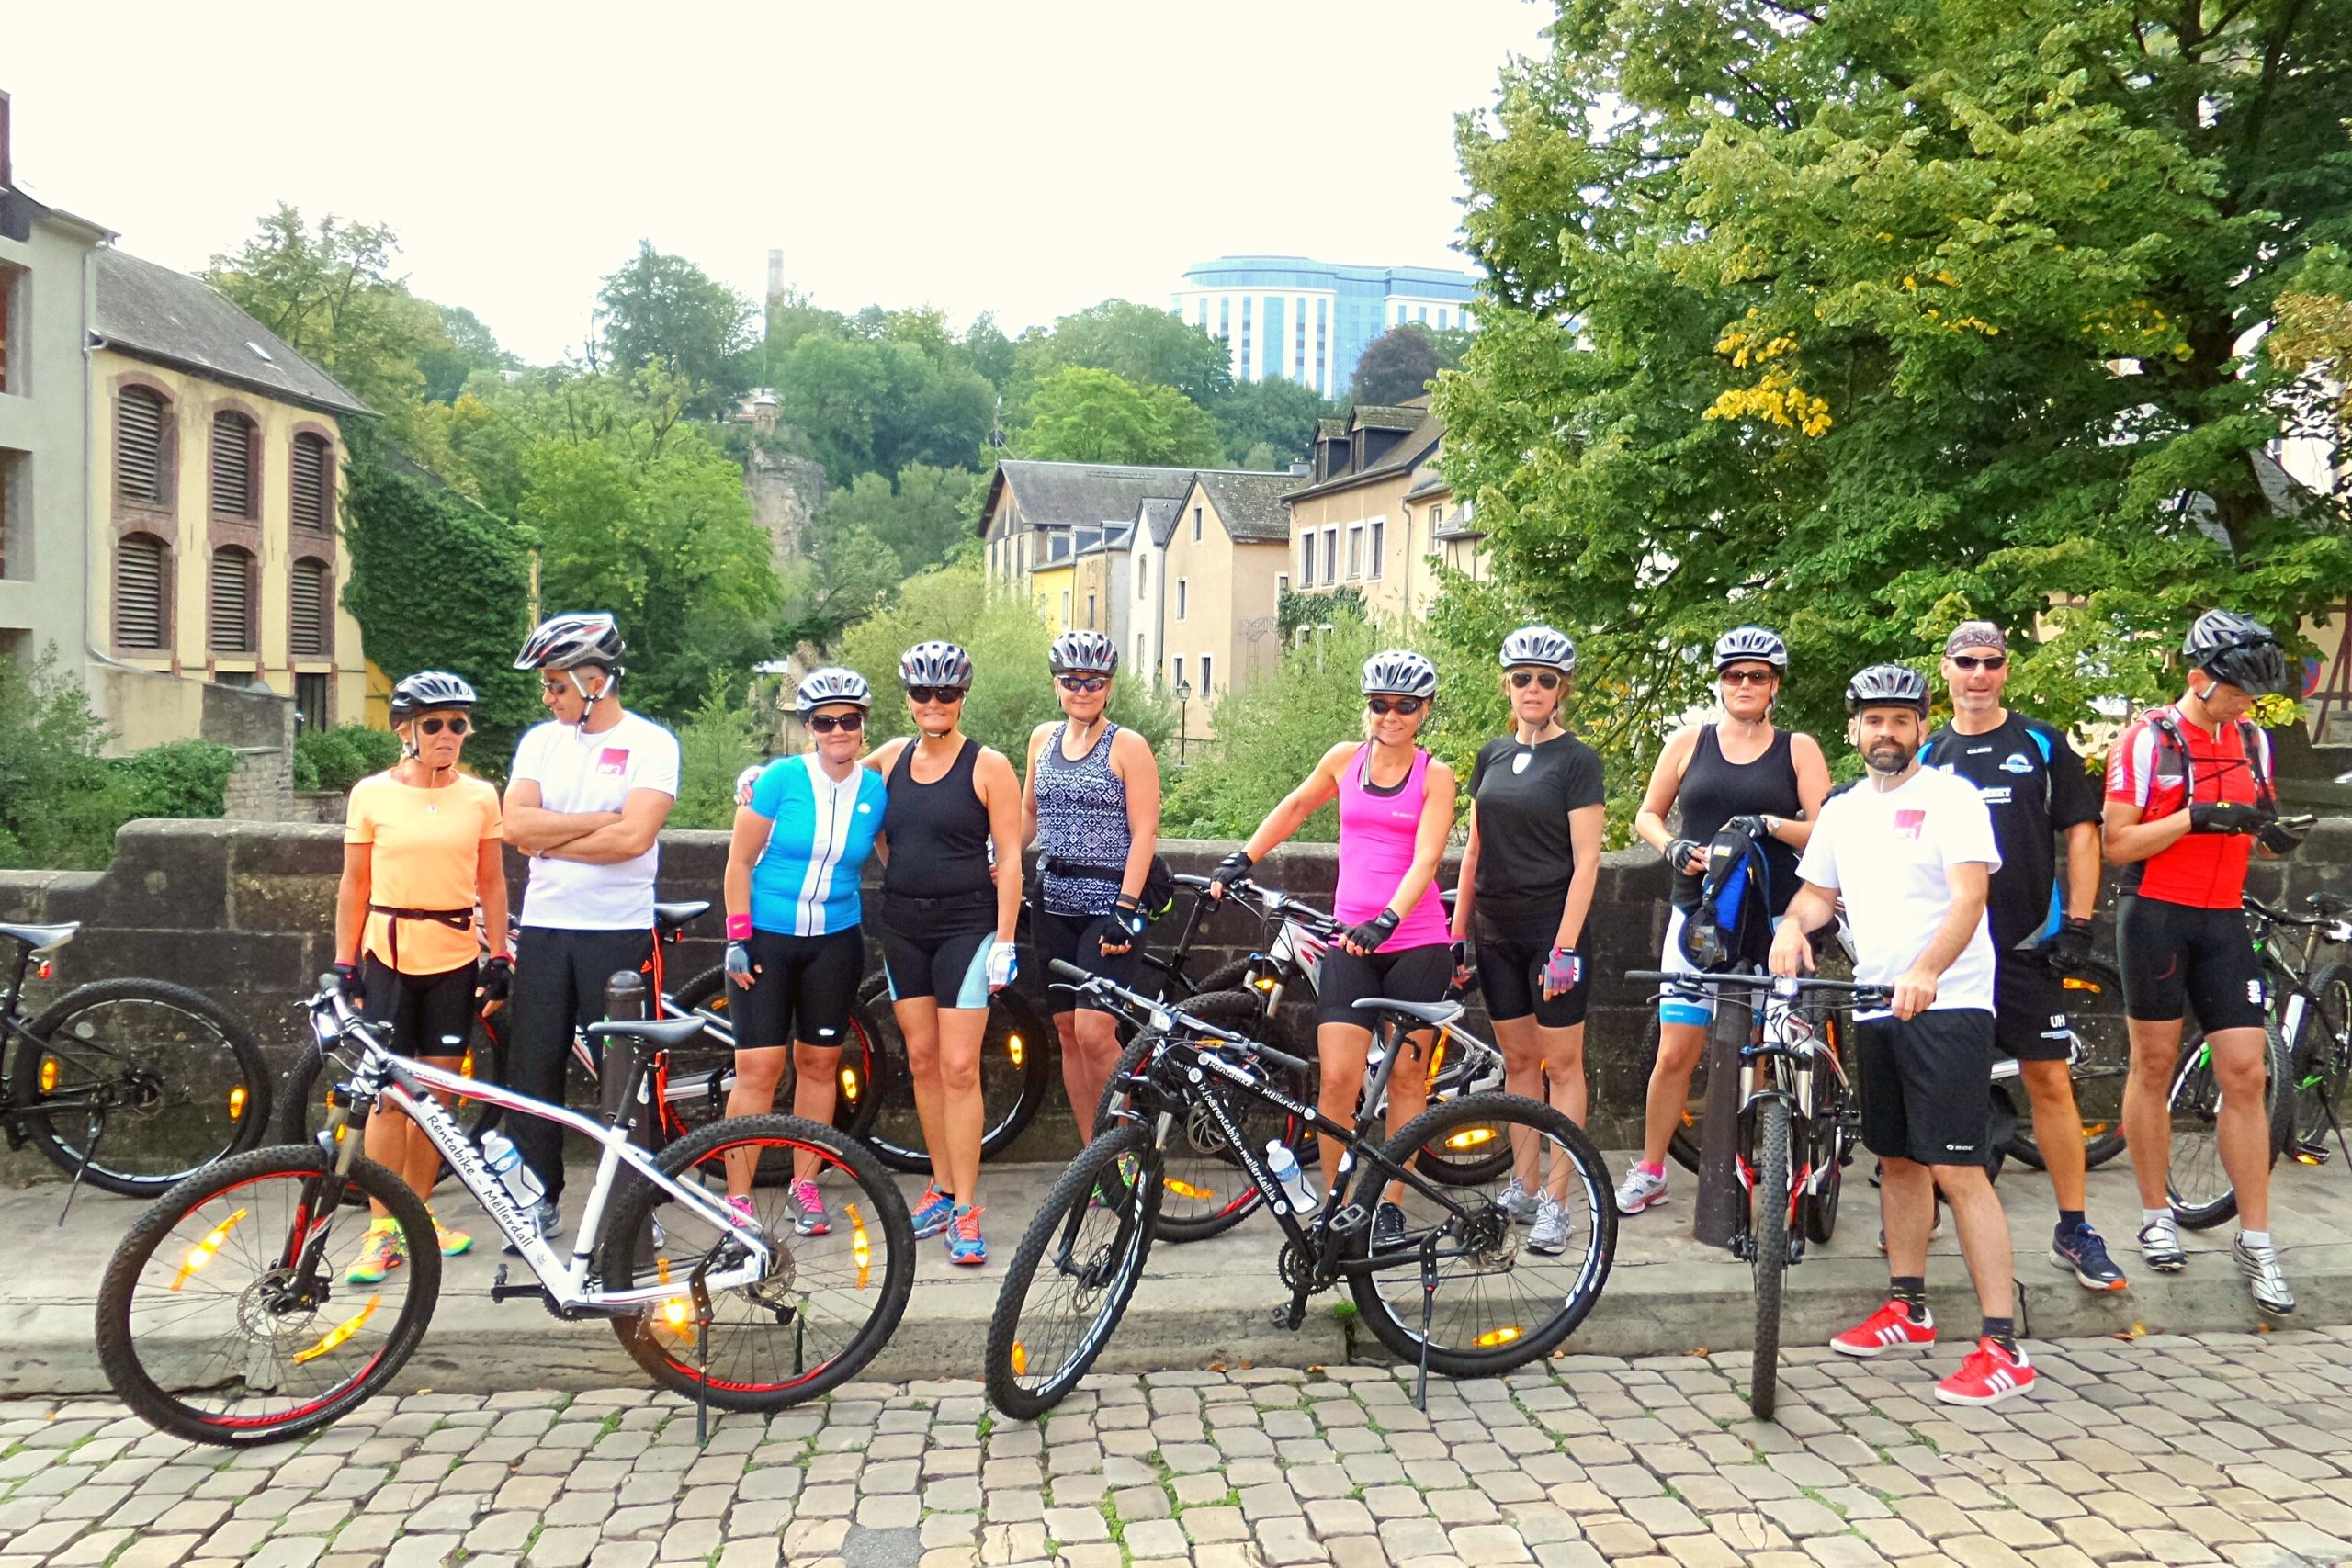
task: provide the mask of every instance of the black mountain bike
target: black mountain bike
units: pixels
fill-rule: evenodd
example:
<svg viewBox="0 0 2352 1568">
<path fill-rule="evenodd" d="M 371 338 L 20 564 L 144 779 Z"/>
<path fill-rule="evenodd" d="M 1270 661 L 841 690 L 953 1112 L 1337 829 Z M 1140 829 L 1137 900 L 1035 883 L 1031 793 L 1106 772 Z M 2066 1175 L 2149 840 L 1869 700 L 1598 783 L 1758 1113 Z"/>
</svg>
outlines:
<svg viewBox="0 0 2352 1568">
<path fill-rule="evenodd" d="M 198 1168 L 260 1145 L 270 1123 L 271 1077 L 259 1045 L 245 1027 L 206 996 L 180 986 L 135 977 L 97 980 L 76 987 L 29 1019 L 22 1004 L 25 985 L 51 977 L 56 953 L 78 934 L 79 923 L 0 925 L 0 942 L 12 944 L 15 955 L 0 1001 L 0 1052 L 8 1059 L 0 1081 L 0 1117 L 12 1150 L 28 1144 L 74 1179 L 120 1195 L 153 1197 Z"/>
<path fill-rule="evenodd" d="M 1175 1125 L 1199 1112 L 1214 1121 L 1285 1235 L 1276 1271 L 1293 1296 L 1272 1317 L 1293 1331 L 1304 1321 L 1310 1296 L 1345 1280 L 1363 1320 L 1389 1350 L 1420 1367 L 1456 1376 L 1493 1376 L 1549 1353 L 1581 1323 L 1600 1296 L 1613 1260 L 1616 1224 L 1609 1170 L 1583 1132 L 1553 1108 L 1522 1097 L 1477 1093 L 1430 1108 L 1385 1142 L 1376 1141 L 1377 1105 L 1408 1032 L 1450 1027 L 1461 1006 L 1361 1001 L 1385 1054 L 1354 1126 L 1342 1125 L 1272 1085 L 1272 1073 L 1305 1074 L 1309 1064 L 1134 991 L 1058 963 L 1055 973 L 1166 1038 L 1114 1121 L 1063 1172 L 1015 1252 L 989 1326 L 984 1371 L 989 1399 L 1006 1415 L 1032 1419 L 1056 1404 L 1083 1378 L 1108 1342 L 1137 1285 L 1159 1225 L 1166 1145 Z M 1530 1148 L 1568 1221 L 1557 1252 L 1539 1253 L 1494 1190 L 1432 1180 L 1419 1156 L 1430 1145 L 1464 1151 L 1492 1146 Z M 1243 1131 L 1243 1112 L 1258 1105 L 1299 1121 L 1344 1147 L 1337 1187 L 1324 1198 L 1303 1171 L 1282 1183 Z"/>
<path fill-rule="evenodd" d="M 2286 1027 L 2295 1101 L 2290 1155 L 2300 1164 L 2315 1166 L 2326 1163 L 2329 1134 L 2352 1159 L 2336 1110 L 2336 1100 L 2352 1067 L 2352 966 L 2340 958 L 2322 964 L 2317 962 L 2322 944 L 2340 949 L 2352 944 L 2352 897 L 2320 891 L 2304 899 L 2312 918 L 2281 919 L 2280 923 L 2307 927 L 2297 992 L 2285 1005 L 2291 1019 Z"/>
</svg>

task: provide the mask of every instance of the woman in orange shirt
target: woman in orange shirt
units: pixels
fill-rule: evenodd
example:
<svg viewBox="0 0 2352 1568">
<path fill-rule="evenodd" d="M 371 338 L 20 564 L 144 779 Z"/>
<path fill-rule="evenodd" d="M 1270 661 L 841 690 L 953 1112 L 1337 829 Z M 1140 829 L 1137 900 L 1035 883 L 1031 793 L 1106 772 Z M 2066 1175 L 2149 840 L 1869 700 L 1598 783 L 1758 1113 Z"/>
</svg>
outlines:
<svg viewBox="0 0 2352 1568">
<path fill-rule="evenodd" d="M 337 910 L 334 972 L 347 999 L 383 1027 L 390 1049 L 454 1071 L 462 1058 L 478 997 L 501 1001 L 512 981 L 498 793 L 487 782 L 456 771 L 477 694 L 462 678 L 427 671 L 405 678 L 393 690 L 390 709 L 405 754 L 392 769 L 357 783 L 350 792 Z M 428 1197 L 439 1173 L 439 1153 L 407 1117 L 386 1107 L 368 1120 L 366 1156 L 402 1176 L 420 1195 Z M 375 1283 L 406 1258 L 406 1239 L 379 1204 L 360 1253 L 345 1274 L 355 1283 Z M 445 1257 L 469 1250 L 472 1237 L 443 1226 L 435 1217 L 436 1241 Z M 476 904 L 491 956 L 477 973 Z"/>
</svg>

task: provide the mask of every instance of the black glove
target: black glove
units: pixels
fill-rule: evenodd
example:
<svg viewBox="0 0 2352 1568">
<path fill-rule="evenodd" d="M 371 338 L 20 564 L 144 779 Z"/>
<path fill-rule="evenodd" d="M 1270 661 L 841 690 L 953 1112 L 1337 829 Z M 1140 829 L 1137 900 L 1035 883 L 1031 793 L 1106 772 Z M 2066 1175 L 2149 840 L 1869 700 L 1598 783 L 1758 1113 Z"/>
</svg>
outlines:
<svg viewBox="0 0 2352 1568">
<path fill-rule="evenodd" d="M 359 965 L 356 964 L 336 962 L 331 965 L 338 988 L 345 1002 L 355 1010 L 364 1006 L 365 995 L 364 982 Z"/>
<path fill-rule="evenodd" d="M 2264 814 L 2259 807 L 2251 805 L 2231 802 L 2209 802 L 2192 805 L 2190 808 L 2191 829 L 2192 833 L 2249 834 L 2257 830 L 2263 824 Z"/>
<path fill-rule="evenodd" d="M 1453 974 L 1456 976 L 1465 976 L 1474 973 L 1474 953 L 1473 945 L 1469 941 L 1458 939 L 1450 943 L 1450 955 Z"/>
<path fill-rule="evenodd" d="M 2057 967 L 2069 970 L 2078 969 L 2088 961 L 2092 948 L 2092 922 L 2086 919 L 2070 917 L 2064 919 L 2052 940 L 2050 950 L 2051 959 Z"/>
<path fill-rule="evenodd" d="M 1744 832 L 1753 839 L 1761 841 L 1771 837 L 1769 825 L 1764 815 L 1744 814 L 1729 818 L 1724 826 Z"/>
<path fill-rule="evenodd" d="M 1115 900 L 1114 909 L 1109 918 L 1130 936 L 1140 938 L 1149 922 L 1138 900 L 1123 894 Z"/>
<path fill-rule="evenodd" d="M 488 1001 L 505 1001 L 511 994 L 513 966 L 511 956 L 498 953 L 486 961 L 479 980 L 477 993 L 481 999 Z"/>
<path fill-rule="evenodd" d="M 1704 846 L 1686 838 L 1677 838 L 1670 840 L 1663 852 L 1668 864 L 1676 874 L 1683 874 L 1686 862 L 1692 857 L 1703 855 Z"/>
<path fill-rule="evenodd" d="M 1254 866 L 1254 860 L 1245 849 L 1234 851 L 1225 857 L 1212 872 L 1211 880 L 1213 891 L 1220 897 L 1232 883 L 1246 878 Z"/>
<path fill-rule="evenodd" d="M 1383 909 L 1379 915 L 1351 929 L 1345 935 L 1345 942 L 1366 953 L 1376 951 L 1396 930 L 1402 919 L 1393 909 Z"/>
<path fill-rule="evenodd" d="M 2282 826 L 2272 813 L 2265 812 L 2265 818 L 2256 830 L 2257 840 L 2262 849 L 2273 855 L 2284 855 L 2300 847 L 2303 841 L 2303 835 Z"/>
</svg>

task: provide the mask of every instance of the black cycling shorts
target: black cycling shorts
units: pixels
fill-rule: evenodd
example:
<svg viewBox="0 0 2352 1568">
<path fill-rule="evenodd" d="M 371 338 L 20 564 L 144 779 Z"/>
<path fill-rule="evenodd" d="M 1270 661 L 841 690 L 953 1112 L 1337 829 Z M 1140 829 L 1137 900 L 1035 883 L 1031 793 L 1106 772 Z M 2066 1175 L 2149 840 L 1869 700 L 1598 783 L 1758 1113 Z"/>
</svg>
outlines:
<svg viewBox="0 0 2352 1568">
<path fill-rule="evenodd" d="M 1476 946 L 1476 960 L 1481 990 L 1489 1019 L 1506 1022 L 1532 1015 L 1540 1028 L 1567 1028 L 1586 1022 L 1589 986 L 1584 976 L 1570 989 L 1546 1000 L 1543 987 L 1543 975 L 1556 931 L 1498 936 L 1482 931 Z"/>
<path fill-rule="evenodd" d="M 370 953 L 363 958 L 364 1015 L 372 1023 L 389 1026 L 388 1048 L 400 1055 L 433 1058 L 462 1057 L 476 1013 L 477 966 L 469 964 L 454 970 L 430 975 L 413 975 L 398 972 Z"/>
<path fill-rule="evenodd" d="M 889 991 L 894 1001 L 929 998 L 944 1009 L 983 1009 L 988 1006 L 987 959 L 995 937 L 992 930 L 917 937 L 885 925 L 879 932 Z"/>
<path fill-rule="evenodd" d="M 1353 955 L 1334 941 L 1324 956 L 1318 978 L 1317 1023 L 1339 1023 L 1371 1030 L 1376 1022 L 1374 1015 L 1353 1006 L 1358 999 L 1378 998 L 1432 1004 L 1443 1000 L 1452 980 L 1451 945 L 1442 943 L 1396 949 L 1383 948 L 1364 956 Z"/>
<path fill-rule="evenodd" d="M 2227 1029 L 2265 1027 L 2267 986 L 2240 908 L 2201 908 L 2128 894 L 2118 900 L 2118 955 L 2128 1018 L 2149 1021 L 2179 1021 L 2192 1006 L 2199 1024 L 2208 1035 Z"/>
<path fill-rule="evenodd" d="M 1906 1021 L 1890 1017 L 1858 1022 L 1855 1028 L 1862 1143 L 1873 1154 L 1931 1165 L 1984 1165 L 1989 1150 L 1991 1114 L 1990 1074 L 1994 1055 L 1994 1014 L 1976 1009 L 1931 1010 Z"/>
<path fill-rule="evenodd" d="M 2064 986 L 2058 974 L 2050 967 L 2043 953 L 2034 951 L 2004 952 L 1997 955 L 1995 978 L 1996 1037 L 1997 1055 L 2023 1062 L 2069 1059 L 2071 1036 Z"/>
<path fill-rule="evenodd" d="M 1032 915 L 1033 933 L 1043 976 L 1048 985 L 1058 978 L 1049 967 L 1049 960 L 1059 960 L 1132 988 L 1141 969 L 1143 938 L 1134 937 L 1126 953 L 1105 956 L 1100 949 L 1102 936 L 1123 934 L 1116 916 L 1066 914 L 1040 909 Z M 1055 1010 L 1111 1011 L 1108 1006 L 1091 996 L 1080 998 L 1067 992 L 1053 992 Z"/>
<path fill-rule="evenodd" d="M 864 937 L 859 926 L 819 936 L 802 936 L 754 930 L 747 944 L 757 973 L 748 988 L 728 981 L 728 1000 L 738 1050 L 774 1048 L 791 1043 L 837 1048 L 846 1042 L 852 1008 L 864 973 Z"/>
</svg>

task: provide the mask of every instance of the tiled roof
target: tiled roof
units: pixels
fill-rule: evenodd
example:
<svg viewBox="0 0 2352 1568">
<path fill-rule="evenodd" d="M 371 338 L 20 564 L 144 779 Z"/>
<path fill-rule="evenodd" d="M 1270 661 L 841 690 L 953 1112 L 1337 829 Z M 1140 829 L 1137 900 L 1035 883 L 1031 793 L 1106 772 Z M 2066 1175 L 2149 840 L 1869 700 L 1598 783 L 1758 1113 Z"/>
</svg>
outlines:
<svg viewBox="0 0 2352 1568">
<path fill-rule="evenodd" d="M 176 366 L 277 399 L 337 414 L 365 414 L 371 412 L 334 380 L 204 281 L 110 248 L 96 250 L 96 334 L 104 344 L 128 354 Z"/>
<path fill-rule="evenodd" d="M 1155 497 L 1142 501 L 1138 509 L 1137 525 L 1149 530 L 1150 536 L 1155 547 L 1164 547 L 1172 535 L 1181 513 L 1181 498 Z"/>
<path fill-rule="evenodd" d="M 1303 486 L 1287 492 L 1291 500 L 1339 491 L 1359 484 L 1392 479 L 1411 469 L 1436 451 L 1443 434 L 1442 423 L 1435 413 L 1425 408 L 1406 411 L 1419 416 L 1414 427 L 1377 462 L 1363 469 L 1336 474 L 1317 483 Z"/>
<path fill-rule="evenodd" d="M 1111 521 L 1131 521 L 1145 498 L 1180 493 L 1188 487 L 1194 470 L 1186 468 L 1008 459 L 999 464 L 981 511 L 979 531 L 984 535 L 997 510 L 1001 487 L 1011 486 L 1023 515 L 1032 527 L 1101 526 Z"/>
<path fill-rule="evenodd" d="M 1353 412 L 1353 423 L 1361 427 L 1384 430 L 1411 431 L 1428 415 L 1427 398 L 1422 398 L 1420 406 L 1402 405 L 1366 405 L 1356 408 Z"/>
<path fill-rule="evenodd" d="M 1237 542 L 1286 541 L 1289 536 L 1289 514 L 1283 500 L 1299 477 L 1288 471 L 1273 472 L 1229 470 L 1203 470 L 1197 477 L 1230 535 Z"/>
</svg>

